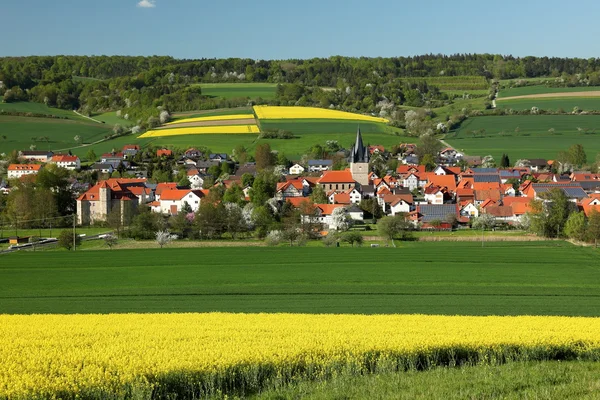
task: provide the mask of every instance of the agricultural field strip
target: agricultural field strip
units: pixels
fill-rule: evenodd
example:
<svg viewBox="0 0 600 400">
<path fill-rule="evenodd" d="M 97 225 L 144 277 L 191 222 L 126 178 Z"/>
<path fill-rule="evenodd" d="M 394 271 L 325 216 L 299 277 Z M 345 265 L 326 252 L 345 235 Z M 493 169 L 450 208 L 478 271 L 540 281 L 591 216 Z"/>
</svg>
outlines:
<svg viewBox="0 0 600 400">
<path fill-rule="evenodd" d="M 247 119 L 242 119 L 220 120 L 205 121 L 187 122 L 177 123 L 170 125 L 166 125 L 155 128 L 155 130 L 165 130 L 177 128 L 188 127 L 218 126 L 248 125 L 252 125 L 256 124 L 256 120 L 253 118 L 249 118 Z"/>
<path fill-rule="evenodd" d="M 184 123 L 194 122 L 217 121 L 222 121 L 244 119 L 254 119 L 254 114 L 246 113 L 245 114 L 241 114 L 219 115 L 213 116 L 197 117 L 181 119 L 165 124 L 166 126 Z"/>
<path fill-rule="evenodd" d="M 303 119 L 317 119 L 350 120 L 376 122 L 385 123 L 390 122 L 384 118 L 368 116 L 335 110 L 325 109 L 313 107 L 298 107 L 276 106 L 254 106 L 254 112 L 259 120 Z"/>
<path fill-rule="evenodd" d="M 600 91 L 600 87 L 595 86 L 573 87 L 551 87 L 543 85 L 532 85 L 530 86 L 525 86 L 506 88 L 501 88 L 498 93 L 498 100 L 504 97 L 512 97 L 526 95 L 531 95 L 553 93 L 563 93 L 586 92 Z"/>
<path fill-rule="evenodd" d="M 580 92 L 560 92 L 546 93 L 523 95 L 517 96 L 501 97 L 497 98 L 497 101 L 500 102 L 507 100 L 511 100 L 539 98 L 559 98 L 580 97 L 584 97 L 593 98 L 600 97 L 600 91 L 584 91 Z"/>
<path fill-rule="evenodd" d="M 324 376 L 350 368 L 358 374 L 399 366 L 403 368 L 430 367 L 451 362 L 480 362 L 484 360 L 596 359 L 600 353 L 600 318 L 546 317 L 486 317 L 399 315 L 381 316 L 277 314 L 208 314 L 42 315 L 21 316 L 0 315 L 0 397 L 16 398 L 65 396 L 104 397 L 132 386 L 147 390 L 165 383 L 211 387 L 217 390 L 232 389 L 229 374 L 236 371 L 236 384 L 242 387 L 259 379 L 267 381 L 277 377 L 298 378 Z"/>
<path fill-rule="evenodd" d="M 137 138 L 160 137 L 166 136 L 189 135 L 216 134 L 254 134 L 261 133 L 257 125 L 231 125 L 225 126 L 222 125 L 218 126 L 208 126 L 194 127 L 178 128 L 154 130 L 148 131 Z"/>
</svg>

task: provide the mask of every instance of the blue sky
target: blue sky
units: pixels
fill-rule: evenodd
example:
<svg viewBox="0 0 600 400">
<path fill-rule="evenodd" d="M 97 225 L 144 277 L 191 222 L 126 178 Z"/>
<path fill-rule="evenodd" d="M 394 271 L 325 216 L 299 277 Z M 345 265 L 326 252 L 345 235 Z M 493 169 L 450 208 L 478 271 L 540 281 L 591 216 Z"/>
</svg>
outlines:
<svg viewBox="0 0 600 400">
<path fill-rule="evenodd" d="M 427 2 L 396 0 L 362 1 L 354 0 L 244 0 L 2 0 L 0 7 L 3 22 L 0 40 L 0 56 L 75 54 L 80 55 L 169 55 L 179 58 L 213 58 L 236 57 L 259 59 L 273 59 L 327 57 L 333 55 L 356 56 L 404 56 L 431 53 L 488 53 L 589 58 L 600 56 L 598 41 L 600 30 L 597 18 L 600 13 L 600 2 L 589 0 L 567 3 L 554 0 L 456 1 L 431 0 Z"/>
</svg>

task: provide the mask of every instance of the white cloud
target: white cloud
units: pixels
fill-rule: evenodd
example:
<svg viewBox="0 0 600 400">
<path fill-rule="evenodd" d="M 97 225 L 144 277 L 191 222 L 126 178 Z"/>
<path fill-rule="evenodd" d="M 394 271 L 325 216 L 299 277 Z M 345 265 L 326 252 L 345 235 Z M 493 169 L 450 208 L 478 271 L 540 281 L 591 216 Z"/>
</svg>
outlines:
<svg viewBox="0 0 600 400">
<path fill-rule="evenodd" d="M 152 8 L 156 7 L 155 0 L 141 0 L 137 3 L 137 7 L 144 8 Z"/>
</svg>

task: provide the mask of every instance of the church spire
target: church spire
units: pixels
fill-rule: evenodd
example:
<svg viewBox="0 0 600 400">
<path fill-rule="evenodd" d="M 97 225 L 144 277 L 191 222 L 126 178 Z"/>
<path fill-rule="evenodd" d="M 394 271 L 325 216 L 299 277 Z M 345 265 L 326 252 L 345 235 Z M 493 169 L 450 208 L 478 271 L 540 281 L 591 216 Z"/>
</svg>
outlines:
<svg viewBox="0 0 600 400">
<path fill-rule="evenodd" d="M 364 146 L 361 133 L 360 126 L 358 126 L 355 144 L 352 148 L 350 158 L 350 163 L 364 163 L 369 161 L 368 151 Z"/>
</svg>

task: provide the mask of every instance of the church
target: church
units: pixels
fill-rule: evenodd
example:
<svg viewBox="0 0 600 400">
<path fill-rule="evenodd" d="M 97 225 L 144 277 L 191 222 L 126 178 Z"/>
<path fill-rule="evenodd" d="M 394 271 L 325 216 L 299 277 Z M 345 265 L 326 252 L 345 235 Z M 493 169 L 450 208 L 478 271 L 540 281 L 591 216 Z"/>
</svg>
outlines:
<svg viewBox="0 0 600 400">
<path fill-rule="evenodd" d="M 348 160 L 350 164 L 350 170 L 353 178 L 359 185 L 369 185 L 369 160 L 370 156 L 368 148 L 364 146 L 360 129 L 360 126 L 357 130 L 356 141 L 351 150 L 350 155 Z"/>
</svg>

